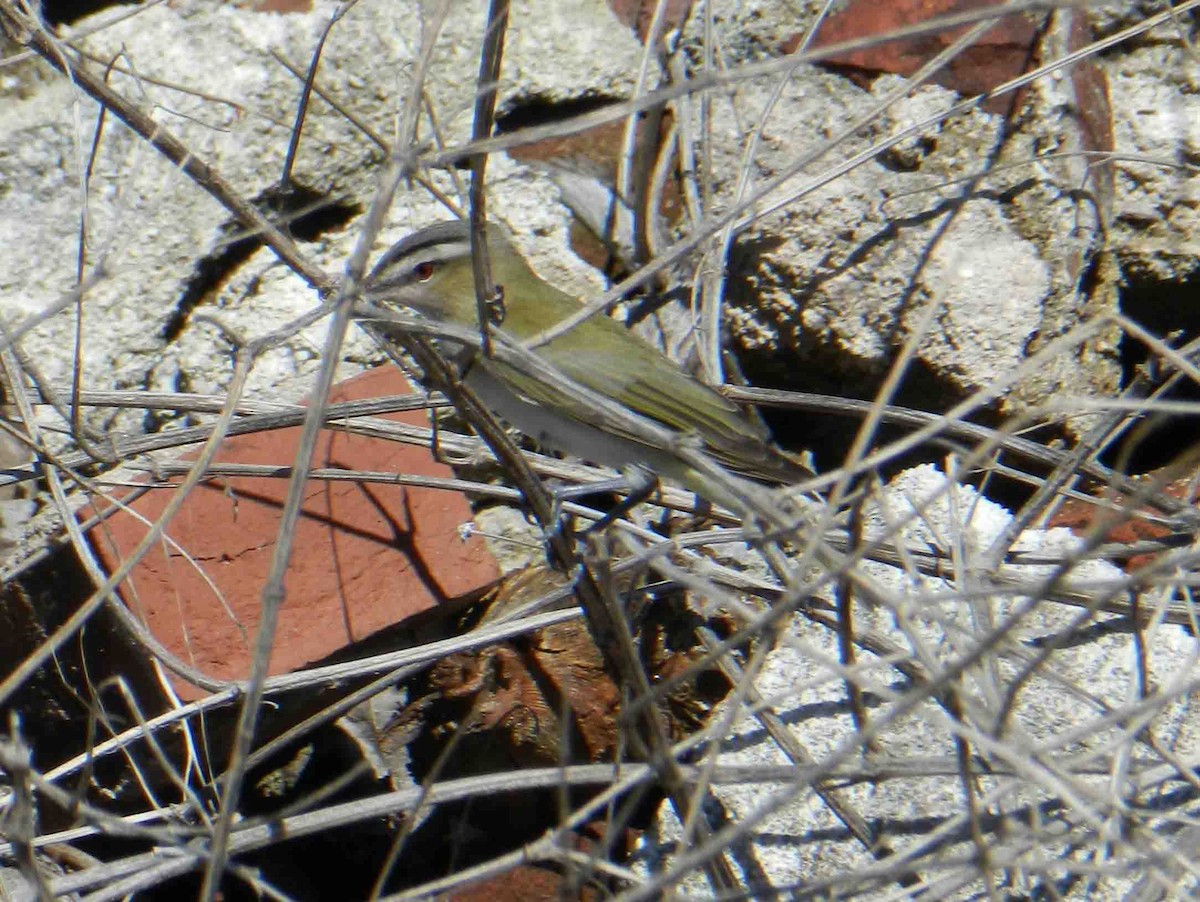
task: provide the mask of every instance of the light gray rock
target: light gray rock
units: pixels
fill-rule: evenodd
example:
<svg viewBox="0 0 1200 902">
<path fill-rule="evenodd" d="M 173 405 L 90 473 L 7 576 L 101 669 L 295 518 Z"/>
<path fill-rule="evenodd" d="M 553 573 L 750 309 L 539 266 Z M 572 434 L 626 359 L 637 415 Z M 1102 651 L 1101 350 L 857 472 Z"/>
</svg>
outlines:
<svg viewBox="0 0 1200 902">
<path fill-rule="evenodd" d="M 86 273 L 103 263 L 103 274 L 85 297 L 84 385 L 91 388 L 140 387 L 220 392 L 231 372 L 228 342 L 213 328 L 190 315 L 209 312 L 247 338 L 261 337 L 317 303 L 315 294 L 261 249 L 242 262 L 220 262 L 220 254 L 239 231 L 217 204 L 143 141 L 109 116 L 89 184 Z M 335 5 L 318 2 L 310 14 L 275 15 L 232 6 L 186 3 L 155 5 L 130 18 L 113 10 L 76 26 L 93 30 L 105 18 L 115 20 L 81 42 L 97 58 L 118 60 L 110 84 L 147 109 L 249 198 L 259 197 L 278 182 L 302 83 L 271 56 L 272 52 L 305 67 Z M 6 249 L 0 272 L 0 312 L 10 324 L 46 309 L 71 288 L 75 274 L 81 207 L 80 185 L 97 119 L 97 106 L 60 78 L 50 78 L 0 110 L 0 157 L 6 161 L 0 203 L 0 242 Z M 536 12 L 523 4 L 513 5 L 501 105 L 522 99 L 617 95 L 628 90 L 642 50 L 601 5 L 579 2 Z M 431 2 L 425 16 L 406 11 L 402 28 L 389 4 L 359 4 L 334 28 L 322 56 L 318 85 L 390 141 L 419 50 L 421 20 L 430 21 Z M 375 191 L 382 151 L 320 98 L 312 100 L 292 178 L 325 198 L 363 210 Z M 446 145 L 468 139 L 485 4 L 454 4 L 431 63 L 426 85 Z M 536 191 L 500 162 L 493 171 L 494 209 L 526 234 L 565 233 L 565 219 L 549 184 Z M 314 326 L 262 357 L 250 379 L 250 392 L 297 397 L 315 368 L 324 326 Z M 26 336 L 23 346 L 54 384 L 65 385 L 72 370 L 73 317 L 64 312 Z M 401 191 L 380 244 L 448 214 L 420 189 Z M 339 272 L 358 232 L 352 229 L 327 234 L 304 248 L 331 273 Z M 359 360 L 378 357 L 356 332 L 345 354 Z M 446 173 L 433 173 L 434 182 L 453 196 L 456 187 Z M 122 417 L 119 426 L 137 429 L 136 417 Z M 430 138 L 429 124 L 423 121 L 420 136 Z M 183 313 L 176 335 L 166 334 Z"/>
<path fill-rule="evenodd" d="M 1198 750 L 1187 688 L 1194 685 L 1195 643 L 1184 627 L 1157 622 L 1137 638 L 1119 630 L 1081 629 L 1081 610 L 1046 600 L 1032 606 L 1018 587 L 1039 585 L 1056 571 L 1049 562 L 1068 558 L 1081 542 L 1065 529 L 1028 531 L 1015 548 L 1048 562 L 1003 567 L 1015 591 L 988 593 L 973 566 L 1010 521 L 1009 513 L 966 487 L 954 487 L 936 467 L 924 466 L 899 474 L 867 508 L 864 527 L 868 539 L 889 539 L 917 552 L 938 550 L 948 557 L 945 576 L 923 575 L 912 567 L 868 562 L 860 571 L 854 619 L 855 635 L 890 645 L 896 657 L 929 676 L 949 672 L 959 711 L 911 682 L 881 654 L 860 654 L 852 673 L 864 696 L 866 725 L 875 732 L 873 748 L 866 748 L 848 703 L 844 660 L 834 633 L 796 615 L 771 647 L 753 681 L 753 704 L 724 703 L 730 725 L 711 765 L 720 768 L 794 768 L 794 776 L 713 787 L 726 824 L 744 828 L 729 852 L 739 876 L 760 885 L 857 898 L 895 898 L 899 865 L 874 860 L 802 776 L 811 763 L 841 774 L 879 772 L 881 780 L 831 780 L 826 788 L 838 795 L 901 856 L 909 855 L 935 898 L 972 899 L 984 892 L 956 755 L 956 736 L 1001 772 L 989 774 L 979 765 L 972 782 L 980 811 L 1005 813 L 1004 827 L 989 819 L 985 832 L 989 864 L 1029 891 L 1056 861 L 1081 867 L 1103 847 L 1111 866 L 1100 875 L 1064 890 L 1066 899 L 1119 899 L 1143 872 L 1145 847 L 1164 848 L 1173 815 L 1142 810 L 1145 842 L 1118 831 L 1105 846 L 1115 778 L 1128 779 L 1131 794 L 1148 779 L 1129 759 L 1147 760 L 1131 720 L 1144 723 L 1183 760 L 1192 760 Z M 647 878 L 681 864 L 680 824 L 666 805 L 637 857 Z M 1109 563 L 1089 559 L 1071 568 L 1062 589 L 1102 593 L 1123 575 Z M 773 713 L 811 760 L 791 760 L 753 714 L 765 708 Z M 681 869 L 679 889 L 697 899 L 713 896 L 699 869 Z M 1163 695 L 1153 706 L 1139 695 L 1139 666 Z M 1003 625 L 1006 636 L 988 650 L 983 640 Z M 1166 601 L 1170 591 L 1143 598 L 1148 610 Z"/>
</svg>

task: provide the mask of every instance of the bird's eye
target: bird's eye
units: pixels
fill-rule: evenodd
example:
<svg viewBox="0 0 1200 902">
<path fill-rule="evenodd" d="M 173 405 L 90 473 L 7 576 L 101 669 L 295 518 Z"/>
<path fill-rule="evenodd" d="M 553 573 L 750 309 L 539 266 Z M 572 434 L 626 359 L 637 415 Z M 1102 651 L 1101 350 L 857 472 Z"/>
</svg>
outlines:
<svg viewBox="0 0 1200 902">
<path fill-rule="evenodd" d="M 435 269 L 435 264 L 431 261 L 424 261 L 415 265 L 412 270 L 412 275 L 415 280 L 421 282 L 426 282 L 433 276 Z"/>
</svg>

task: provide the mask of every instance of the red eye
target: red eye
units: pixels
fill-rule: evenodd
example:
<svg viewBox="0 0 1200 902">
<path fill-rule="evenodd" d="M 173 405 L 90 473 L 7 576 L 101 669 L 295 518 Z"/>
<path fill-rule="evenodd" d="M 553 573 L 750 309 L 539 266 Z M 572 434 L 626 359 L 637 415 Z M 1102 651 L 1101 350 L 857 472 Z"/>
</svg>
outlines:
<svg viewBox="0 0 1200 902">
<path fill-rule="evenodd" d="M 414 266 L 412 270 L 412 275 L 415 280 L 421 282 L 426 282 L 433 276 L 435 269 L 435 264 L 431 261 L 424 261 Z"/>
</svg>

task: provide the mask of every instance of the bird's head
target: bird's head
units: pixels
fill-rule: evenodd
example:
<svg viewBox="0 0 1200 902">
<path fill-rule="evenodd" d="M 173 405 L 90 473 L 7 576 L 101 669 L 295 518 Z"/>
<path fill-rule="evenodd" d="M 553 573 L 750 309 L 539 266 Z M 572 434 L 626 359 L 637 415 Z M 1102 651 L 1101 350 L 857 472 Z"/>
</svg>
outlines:
<svg viewBox="0 0 1200 902">
<path fill-rule="evenodd" d="M 390 248 L 380 259 L 364 283 L 364 292 L 368 301 L 387 307 L 409 307 L 432 319 L 469 327 L 478 326 L 469 222 L 459 220 L 434 224 L 409 235 Z M 527 288 L 529 280 L 538 280 L 512 245 L 507 230 L 497 224 L 489 224 L 487 234 L 492 282 L 505 287 L 505 292 Z M 497 310 L 497 320 L 503 318 L 503 310 Z"/>
</svg>

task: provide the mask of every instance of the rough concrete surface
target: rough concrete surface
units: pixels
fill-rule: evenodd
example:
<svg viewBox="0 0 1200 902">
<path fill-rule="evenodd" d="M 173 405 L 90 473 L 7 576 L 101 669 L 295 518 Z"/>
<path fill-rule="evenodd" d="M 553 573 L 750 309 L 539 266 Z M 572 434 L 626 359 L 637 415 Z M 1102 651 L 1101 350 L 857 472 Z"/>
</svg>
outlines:
<svg viewBox="0 0 1200 902">
<path fill-rule="evenodd" d="M 939 123 L 937 117 L 961 99 L 953 92 L 931 84 L 904 93 L 899 77 L 883 74 L 865 89 L 841 75 L 818 69 L 799 69 L 783 82 L 745 83 L 713 105 L 715 170 L 722 209 L 779 210 L 743 231 L 733 248 L 728 298 L 734 335 L 752 348 L 778 355 L 778 367 L 794 385 L 836 389 L 841 382 L 878 381 L 908 340 L 918 339 L 918 357 L 945 393 L 990 391 L 999 374 L 1052 338 L 1068 332 L 1117 303 L 1111 280 L 1081 287 L 1080 259 L 1099 249 L 1095 214 L 1059 160 L 1030 165 L 1031 156 L 1068 141 L 1075 124 L 1037 90 L 1030 92 L 1034 112 L 1007 127 L 1002 115 L 976 108 Z M 1119 375 L 1111 329 L 1031 367 L 1002 397 L 1001 408 L 1012 411 L 1062 394 L 1113 390 Z M 734 29 L 751 17 L 762 31 L 760 11 L 730 4 L 727 27 Z M 991 336 L 982 346 L 965 344 L 962 323 L 976 320 Z M 826 174 L 840 162 L 875 148 L 877 153 L 831 181 Z M 766 19 L 777 23 L 776 45 L 794 29 L 793 18 Z M 870 123 L 829 148 L 824 145 L 851 123 Z M 933 314 L 918 337 L 911 328 Z M 892 146 L 894 136 L 916 129 Z M 989 241 L 979 241 L 983 222 Z M 796 368 L 794 357 L 812 364 Z"/>
<path fill-rule="evenodd" d="M 1103 152 L 1070 73 L 1049 73 L 1025 89 L 1022 112 L 1012 119 L 983 106 L 937 121 L 961 96 L 939 83 L 908 88 L 896 73 L 856 79 L 828 68 L 800 67 L 784 77 L 729 81 L 707 99 L 681 98 L 670 111 L 701 155 L 684 209 L 703 197 L 703 216 L 738 220 L 728 251 L 688 260 L 699 307 L 720 301 L 728 337 L 788 384 L 870 399 L 909 342 L 921 400 L 936 410 L 963 396 L 997 394 L 1000 413 L 1053 407 L 1071 434 L 1088 422 L 1071 416 L 1073 400 L 1115 395 L 1123 378 L 1115 329 L 1104 323 L 1130 282 L 1157 289 L 1168 327 L 1195 316 L 1176 293 L 1198 274 L 1200 103 L 1194 53 L 1168 24 L 1087 62 L 1107 83 L 1098 118 L 1111 123 L 1112 168 L 1087 165 L 1081 152 Z M 1013 815 L 1021 830 L 993 830 L 995 865 L 1048 886 L 1061 859 L 1104 869 L 1093 853 L 1165 855 L 1166 830 L 1111 844 L 1129 805 L 1155 802 L 1161 787 L 1143 784 L 1121 793 L 1122 768 L 1079 776 L 1092 755 L 1126 762 L 1138 729 L 1194 767 L 1197 735 L 1191 701 L 1195 638 L 1153 613 L 1140 631 L 1088 630 L 1041 660 L 1042 641 L 1074 623 L 1080 608 L 1042 603 L 1028 611 L 994 657 L 964 667 L 958 684 L 967 712 L 961 720 L 930 698 L 888 722 L 906 687 L 897 660 L 938 672 L 972 652 L 976 639 L 1023 605 L 1047 570 L 1024 565 L 1000 571 L 1019 585 L 1000 593 L 973 566 L 1012 515 L 931 467 L 900 474 L 867 513 L 867 535 L 893 529 L 912 549 L 942 549 L 953 565 L 935 577 L 881 562 L 860 571 L 879 598 L 856 598 L 858 623 L 895 650 L 859 660 L 869 722 L 880 724 L 877 746 L 860 753 L 835 634 L 796 618 L 781 634 L 756 681 L 757 691 L 816 760 L 851 767 L 902 757 L 930 764 L 931 773 L 838 789 L 879 823 L 893 849 L 915 848 L 945 817 L 956 834 L 928 863 L 933 898 L 979 896 L 986 887 L 954 884 L 957 875 L 978 876 L 953 737 L 963 733 L 1009 769 L 975 777 L 980 800 Z M 10 328 L 53 308 L 74 286 L 84 240 L 81 388 L 225 393 L 232 373 L 232 339 L 260 339 L 320 302 L 315 292 L 262 248 L 239 255 L 229 214 L 110 115 L 92 163 L 98 108 L 66 81 L 27 64 L 0 85 L 0 317 Z M 338 4 L 319 0 L 310 12 L 279 15 L 237 5 L 185 0 L 153 5 L 128 18 L 117 8 L 74 25 L 78 33 L 109 21 L 82 44 L 112 69 L 110 84 L 141 105 L 252 199 L 278 184 L 301 84 L 272 54 L 304 67 Z M 600 0 L 513 2 L 498 105 L 501 116 L 631 96 L 646 51 Z M 388 143 L 403 120 L 422 31 L 437 5 L 362 1 L 331 30 L 317 83 Z M 793 798 L 782 784 L 718 787 L 727 817 L 749 824 L 762 805 L 780 803 L 750 827 L 735 855 L 747 877 L 786 886 L 880 866 L 810 790 Z M 343 271 L 375 192 L 385 151 L 321 98 L 312 99 L 292 178 L 340 216 L 301 245 L 329 273 Z M 537 168 L 496 153 L 489 162 L 489 210 L 510 225 L 539 272 L 582 297 L 596 297 L 607 283 L 568 249 L 568 211 L 552 181 Z M 716 72 L 774 59 L 822 3 L 724 1 L 698 5 L 671 44 L 694 75 L 714 34 Z M 455 3 L 430 61 L 418 135 L 455 147 L 469 137 L 485 3 Z M 302 399 L 319 364 L 324 322 L 306 328 L 258 358 L 246 390 L 249 399 Z M 48 384 L 65 393 L 75 372 L 75 315 L 69 307 L 27 332 L 20 350 Z M 788 764 L 757 722 L 733 705 L 718 764 Z M 423 189 L 403 184 L 373 252 L 449 212 Z M 505 544 L 504 569 L 519 566 L 518 550 L 540 554 L 542 537 L 509 508 L 479 517 Z M 186 413 L 88 411 L 91 427 L 128 432 L 185 424 Z M 646 874 L 678 863 L 678 827 L 665 811 L 639 855 Z M 1079 547 L 1064 532 L 1029 531 L 1020 547 L 1052 559 Z M 356 331 L 343 349 L 343 375 L 381 358 Z M 1106 34 L 1157 11 L 1148 4 L 1097 13 Z M 1070 580 L 1117 583 L 1122 573 L 1098 562 L 1072 568 Z M 436 170 L 428 178 L 459 204 L 465 172 Z M 1108 876 L 1092 898 L 1118 898 L 1137 876 Z M 67 446 L 65 420 L 41 407 L 51 444 Z M 1002 738 L 1024 756 L 1012 756 L 988 731 L 1014 691 Z M 680 888 L 704 897 L 710 890 L 694 871 Z M 1059 836 L 1078 838 L 1081 821 L 1095 842 L 1069 849 Z M 692 341 L 690 313 L 678 315 L 676 339 Z M 1138 600 L 1151 611 L 1167 592 L 1153 589 Z M 1059 22 L 1060 52 L 1070 52 L 1070 27 Z M 904 892 L 896 883 L 880 885 L 879 898 Z M 817 600 L 837 603 L 826 585 Z"/>
<path fill-rule="evenodd" d="M 183 305 L 214 316 L 246 338 L 258 338 L 312 307 L 319 299 L 263 251 L 224 271 L 198 300 L 187 293 L 236 230 L 218 205 L 120 124 L 109 119 L 88 190 L 87 273 L 103 261 L 103 276 L 85 298 L 84 387 L 137 387 L 217 392 L 230 377 L 229 344 L 211 325 L 186 316 L 176 337 L 163 334 Z M 268 55 L 272 52 L 303 66 L 336 4 L 319 2 L 311 13 L 279 15 L 197 2 L 155 6 L 88 37 L 86 47 L 102 59 L 133 60 L 137 76 L 113 73 L 111 84 L 155 111 L 162 123 L 252 198 L 278 183 L 301 82 Z M 4 105 L 0 144 L 5 191 L 0 194 L 0 243 L 7 249 L 0 273 L 0 301 L 12 322 L 45 309 L 72 287 L 78 252 L 82 175 L 96 123 L 96 106 L 58 78 L 30 96 Z M 507 52 L 505 97 L 609 96 L 628 89 L 641 49 L 602 7 L 579 3 L 538 16 L 516 4 Z M 391 136 L 419 43 L 416 15 L 398 19 L 388 4 L 361 4 L 334 28 L 321 61 L 321 86 L 385 137 Z M 382 151 L 320 100 L 313 101 L 297 157 L 294 180 L 328 199 L 364 209 L 375 189 Z M 462 143 L 468 136 L 483 8 L 450 16 L 427 80 L 445 144 Z M 248 390 L 297 397 L 316 366 L 323 328 L 318 324 L 265 355 L 254 370 Z M 495 211 L 529 234 L 565 233 L 548 185 L 533 189 L 499 161 L 493 181 Z M 64 384 L 72 368 L 73 318 L 63 314 L 28 335 L 23 346 L 55 384 Z M 381 240 L 388 243 L 420 224 L 451 215 L 419 192 L 401 192 Z M 346 228 L 304 246 L 329 272 L 339 273 L 358 233 Z M 359 360 L 375 352 L 356 334 L 346 352 Z M 155 84 L 150 79 L 189 87 L 201 97 Z M 453 185 L 443 173 L 438 184 L 453 194 Z"/>
<path fill-rule="evenodd" d="M 993 863 L 1030 866 L 1032 877 L 1042 862 L 1089 855 L 1054 837 L 1094 816 L 1102 824 L 1113 773 L 1082 776 L 1074 770 L 1128 742 L 1128 722 L 1112 712 L 1139 704 L 1138 670 L 1145 662 L 1150 682 L 1169 696 L 1192 683 L 1197 647 L 1185 626 L 1157 622 L 1138 638 L 1118 629 L 1058 648 L 1034 675 L 1025 673 L 1042 641 L 1078 621 L 1079 609 L 1042 601 L 1022 616 L 995 656 L 967 667 L 955 684 L 971 728 L 955 720 L 947 708 L 929 697 L 900 713 L 897 707 L 912 686 L 878 658 L 860 657 L 855 680 L 865 691 L 866 725 L 877 729 L 874 748 L 865 752 L 849 705 L 836 636 L 797 615 L 779 638 L 753 683 L 760 698 L 749 708 L 729 708 L 733 723 L 710 764 L 721 767 L 804 764 L 786 756 L 751 712 L 772 711 L 813 761 L 850 772 L 902 761 L 882 782 L 831 780 L 830 787 L 884 837 L 898 856 L 947 833 L 953 839 L 922 857 L 934 898 L 978 899 L 984 884 L 966 863 L 974 856 L 953 738 L 959 734 L 1012 768 L 1010 773 L 977 776 L 975 790 L 983 801 L 1013 818 L 1011 828 L 988 836 Z M 1010 513 L 967 488 L 948 489 L 946 474 L 930 465 L 898 475 L 868 509 L 867 536 L 891 536 L 912 549 L 941 550 L 959 561 L 945 577 L 918 576 L 905 567 L 869 563 L 865 572 L 885 606 L 857 605 L 854 628 L 891 643 L 896 653 L 935 670 L 968 658 L 982 636 L 1029 603 L 1021 592 L 988 593 L 972 567 L 1011 520 Z M 781 782 L 722 785 L 713 790 L 722 810 L 718 823 L 750 825 L 732 855 L 743 876 L 764 886 L 856 886 L 871 868 L 894 874 L 898 865 L 876 862 L 810 787 Z M 1158 710 L 1153 722 L 1157 740 L 1187 761 L 1197 753 L 1193 706 L 1185 692 Z M 638 855 L 648 874 L 670 869 L 679 852 L 680 827 L 666 805 Z M 1120 899 L 1142 872 L 1115 851 L 1112 870 L 1097 883 L 1074 887 L 1064 898 Z M 1062 529 L 1028 531 L 1017 544 L 1018 551 L 1056 561 L 1081 546 L 1080 539 Z M 1121 573 L 1109 563 L 1092 559 L 1072 569 L 1068 582 L 1085 587 L 1121 579 Z M 1050 565 L 1008 566 L 1002 572 L 1017 585 L 1038 586 L 1055 572 Z M 701 873 L 692 872 L 680 890 L 701 898 L 712 894 Z M 899 885 L 885 878 L 876 891 L 855 898 L 893 898 Z M 1144 597 L 1148 610 L 1169 600 L 1166 591 Z M 917 773 L 918 762 L 940 766 L 936 773 Z M 934 860 L 944 863 L 946 877 L 939 884 Z M 995 729 L 1008 702 L 1012 703 L 1001 730 Z"/>
<path fill-rule="evenodd" d="M 921 338 L 918 355 L 945 390 L 967 393 L 991 388 L 998 371 L 1011 368 L 1015 354 L 1027 355 L 1116 308 L 1117 274 L 1100 253 L 1105 222 L 1114 223 L 1110 245 L 1130 275 L 1150 270 L 1155 278 L 1181 279 L 1194 270 L 1195 173 L 1174 166 L 1177 159 L 1195 159 L 1194 69 L 1179 50 L 1143 36 L 1141 44 L 1079 66 L 1098 68 L 1109 84 L 1116 153 L 1147 154 L 1147 164 L 1120 166 L 1114 199 L 1074 152 L 1109 149 L 1088 144 L 1078 114 L 1082 88 L 1063 72 L 1035 81 L 1026 94 L 1030 108 L 1007 127 L 1001 115 L 976 109 L 942 122 L 931 121 L 960 98 L 937 85 L 894 96 L 903 81 L 889 74 L 875 78 L 868 90 L 826 70 L 798 69 L 783 82 L 741 83 L 713 105 L 713 151 L 720 209 L 745 201 L 749 210 L 784 208 L 742 232 L 733 249 L 728 296 L 736 339 L 754 349 L 781 355 L 777 366 L 793 384 L 826 387 L 878 376 L 890 364 L 931 302 L 941 307 Z M 1110 327 L 1039 361 L 1006 393 L 1000 408 L 1012 411 L 1061 396 L 1113 391 L 1119 377 L 1115 331 Z M 718 4 L 717 23 L 760 49 L 780 45 L 797 19 L 757 4 Z M 955 325 L 993 308 L 985 323 L 992 339 L 976 352 L 966 348 Z M 874 158 L 826 183 L 824 174 L 837 163 L 873 146 L 881 149 Z M 929 263 L 960 258 L 967 253 L 976 261 L 947 295 L 946 268 Z M 872 124 L 806 163 L 828 137 L 861 118 Z M 979 209 L 986 206 L 994 229 L 988 242 L 978 242 Z M 883 150 L 890 137 L 916 125 L 918 132 Z M 700 25 L 694 20 L 686 37 L 700 44 Z M 794 356 L 812 365 L 797 368 Z"/>
</svg>

